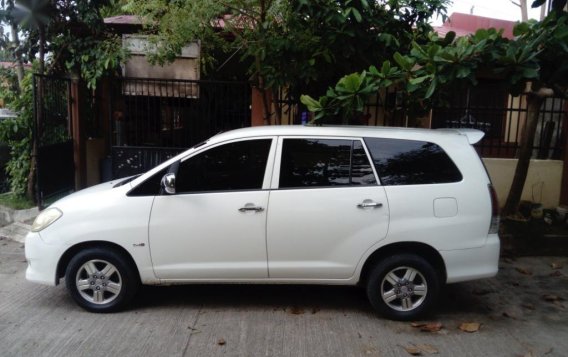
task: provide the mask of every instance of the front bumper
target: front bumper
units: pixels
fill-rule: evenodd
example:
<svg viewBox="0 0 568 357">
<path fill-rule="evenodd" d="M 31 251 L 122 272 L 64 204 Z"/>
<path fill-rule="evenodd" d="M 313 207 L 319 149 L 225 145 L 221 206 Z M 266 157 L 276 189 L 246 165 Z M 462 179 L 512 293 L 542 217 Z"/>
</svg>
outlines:
<svg viewBox="0 0 568 357">
<path fill-rule="evenodd" d="M 447 276 L 447 283 L 454 283 L 492 277 L 496 275 L 498 271 L 498 266 L 500 251 L 500 241 L 497 234 L 491 234 L 488 237 L 484 246 L 477 248 L 454 250 L 444 251 L 440 251 L 446 266 Z"/>
<path fill-rule="evenodd" d="M 58 284 L 58 279 L 56 277 L 58 263 L 66 248 L 65 246 L 45 243 L 41 238 L 40 233 L 31 232 L 26 236 L 25 245 L 25 255 L 28 265 L 26 272 L 26 278 L 28 281 L 54 286 Z"/>
</svg>

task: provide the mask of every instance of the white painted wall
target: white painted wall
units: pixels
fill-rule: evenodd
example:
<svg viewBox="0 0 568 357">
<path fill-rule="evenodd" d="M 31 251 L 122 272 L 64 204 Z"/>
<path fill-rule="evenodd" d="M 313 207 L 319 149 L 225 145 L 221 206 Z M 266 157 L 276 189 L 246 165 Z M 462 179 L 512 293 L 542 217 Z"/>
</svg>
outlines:
<svg viewBox="0 0 568 357">
<path fill-rule="evenodd" d="M 559 160 L 531 160 L 530 166 L 522 196 L 522 200 L 532 201 L 536 203 L 542 203 L 545 208 L 552 208 L 558 206 L 560 197 L 561 183 L 563 168 L 563 162 Z M 483 158 L 483 160 L 496 190 L 501 207 L 504 205 L 511 186 L 516 166 L 517 160 L 513 159 Z"/>
</svg>

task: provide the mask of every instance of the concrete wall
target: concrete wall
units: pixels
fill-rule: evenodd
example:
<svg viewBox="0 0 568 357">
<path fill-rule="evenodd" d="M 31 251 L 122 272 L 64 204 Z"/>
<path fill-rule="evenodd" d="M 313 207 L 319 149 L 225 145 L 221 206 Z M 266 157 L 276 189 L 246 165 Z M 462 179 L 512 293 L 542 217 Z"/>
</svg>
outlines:
<svg viewBox="0 0 568 357">
<path fill-rule="evenodd" d="M 522 200 L 532 201 L 536 203 L 542 203 L 545 208 L 552 208 L 558 206 L 560 197 L 561 183 L 563 168 L 563 162 L 559 160 L 531 160 L 530 166 L 522 196 Z M 507 197 L 513 178 L 516 166 L 517 160 L 513 159 L 482 158 L 485 164 L 497 193 L 500 205 L 503 206 Z"/>
</svg>

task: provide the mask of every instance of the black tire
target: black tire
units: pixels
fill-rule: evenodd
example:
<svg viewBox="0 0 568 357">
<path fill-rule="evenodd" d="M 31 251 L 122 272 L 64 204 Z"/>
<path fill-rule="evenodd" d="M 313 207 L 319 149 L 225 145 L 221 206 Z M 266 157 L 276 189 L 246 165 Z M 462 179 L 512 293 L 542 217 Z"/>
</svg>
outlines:
<svg viewBox="0 0 568 357">
<path fill-rule="evenodd" d="M 397 254 L 381 260 L 369 273 L 366 286 L 368 299 L 375 310 L 389 319 L 406 321 L 416 319 L 428 312 L 436 301 L 440 288 L 440 276 L 428 261 L 414 254 Z M 411 279 L 404 279 L 406 273 Z M 387 276 L 390 272 L 395 274 Z"/>
<path fill-rule="evenodd" d="M 138 273 L 128 260 L 121 254 L 113 249 L 103 248 L 89 248 L 79 252 L 72 258 L 67 267 L 65 276 L 66 286 L 71 296 L 77 304 L 87 311 L 101 313 L 118 311 L 126 307 L 136 294 L 140 284 Z M 85 289 L 79 289 L 80 284 Z M 111 274 L 105 277 L 105 273 Z"/>
</svg>

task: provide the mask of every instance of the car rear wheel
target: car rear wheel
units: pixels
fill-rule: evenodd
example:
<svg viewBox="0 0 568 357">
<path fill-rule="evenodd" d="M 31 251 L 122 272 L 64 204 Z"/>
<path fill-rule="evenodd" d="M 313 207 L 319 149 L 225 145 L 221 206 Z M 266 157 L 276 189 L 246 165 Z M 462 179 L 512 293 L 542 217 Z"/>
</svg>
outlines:
<svg viewBox="0 0 568 357">
<path fill-rule="evenodd" d="M 78 253 L 72 258 L 67 267 L 65 278 L 68 291 L 79 306 L 91 312 L 110 312 L 122 309 L 132 300 L 139 286 L 138 276 L 127 260 L 119 253 L 113 250 L 100 248 L 89 248 Z"/>
<path fill-rule="evenodd" d="M 370 273 L 367 282 L 367 295 L 372 306 L 383 316 L 396 320 L 409 320 L 418 318 L 427 312 L 435 302 L 439 292 L 440 280 L 438 275 L 430 263 L 417 255 L 409 254 L 399 254 L 384 259 L 375 266 Z"/>
</svg>

